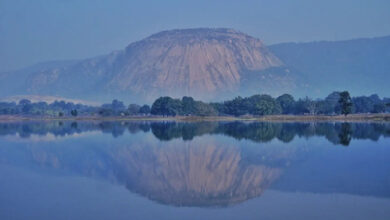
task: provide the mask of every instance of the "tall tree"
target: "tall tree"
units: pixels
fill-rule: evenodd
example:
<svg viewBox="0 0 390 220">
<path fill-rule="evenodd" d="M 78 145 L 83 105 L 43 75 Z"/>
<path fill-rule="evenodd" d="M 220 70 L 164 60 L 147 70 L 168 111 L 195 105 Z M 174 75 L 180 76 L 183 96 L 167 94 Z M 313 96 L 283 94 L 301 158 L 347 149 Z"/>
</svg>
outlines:
<svg viewBox="0 0 390 220">
<path fill-rule="evenodd" d="M 292 113 L 294 109 L 295 101 L 292 95 L 288 94 L 284 94 L 280 96 L 276 99 L 276 100 L 280 105 L 282 109 L 282 113 L 284 114 L 288 114 Z"/>
<path fill-rule="evenodd" d="M 144 105 L 139 109 L 139 113 L 141 114 L 145 114 L 146 115 L 150 114 L 151 109 L 149 105 Z"/>
<path fill-rule="evenodd" d="M 335 114 L 340 113 L 341 110 L 338 102 L 340 98 L 340 92 L 335 91 L 328 95 L 323 101 L 320 111 L 325 114 Z"/>
<path fill-rule="evenodd" d="M 137 115 L 139 113 L 141 106 L 140 106 L 136 104 L 130 104 L 128 107 L 127 111 L 129 115 Z"/>
<path fill-rule="evenodd" d="M 78 115 L 78 111 L 76 109 L 72 109 L 74 110 L 70 110 L 72 111 L 70 112 L 72 116 L 76 117 Z"/>
<path fill-rule="evenodd" d="M 318 109 L 317 102 L 308 97 L 307 97 L 302 101 L 304 101 L 304 105 L 307 110 L 309 113 L 309 114 L 313 115 L 317 114 Z"/>
<path fill-rule="evenodd" d="M 182 103 L 182 110 L 184 115 L 189 115 L 194 114 L 195 110 L 195 102 L 193 98 L 191 97 L 184 96 L 181 101 Z"/>
<path fill-rule="evenodd" d="M 177 99 L 174 99 L 170 97 L 159 97 L 152 105 L 151 110 L 151 114 L 155 115 L 172 116 L 181 115 L 182 113 L 182 105 L 181 100 Z"/>
<path fill-rule="evenodd" d="M 247 99 L 247 105 L 251 114 L 256 115 L 264 115 L 279 114 L 283 111 L 279 103 L 269 95 L 254 95 L 248 98 Z"/>
<path fill-rule="evenodd" d="M 339 102 L 341 109 L 341 114 L 344 114 L 345 116 L 351 113 L 352 111 L 352 100 L 348 91 L 345 91 L 340 93 L 340 97 L 338 102 Z"/>
<path fill-rule="evenodd" d="M 201 102 L 202 101 L 196 101 L 194 105 L 194 111 L 193 111 L 195 115 L 202 116 L 213 116 L 217 115 L 217 112 L 213 106 L 209 104 Z"/>
<path fill-rule="evenodd" d="M 373 108 L 372 113 L 382 113 L 386 111 L 386 105 L 383 103 L 377 103 L 379 104 L 375 104 Z"/>
<path fill-rule="evenodd" d="M 123 102 L 116 99 L 115 98 L 112 102 L 111 106 L 114 111 L 122 111 L 126 109 L 126 108 Z"/>
<path fill-rule="evenodd" d="M 248 113 L 247 100 L 239 96 L 232 100 L 226 101 L 224 103 L 224 109 L 226 114 L 231 115 L 238 116 L 243 115 Z"/>
</svg>

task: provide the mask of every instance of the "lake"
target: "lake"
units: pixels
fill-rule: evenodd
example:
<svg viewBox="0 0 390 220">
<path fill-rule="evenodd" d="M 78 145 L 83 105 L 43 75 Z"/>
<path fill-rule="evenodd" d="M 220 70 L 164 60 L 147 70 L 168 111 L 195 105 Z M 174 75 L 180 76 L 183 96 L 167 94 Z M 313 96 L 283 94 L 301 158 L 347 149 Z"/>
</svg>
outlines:
<svg viewBox="0 0 390 220">
<path fill-rule="evenodd" d="M 73 219 L 229 219 L 390 219 L 390 123 L 289 123 L 237 122 L 89 122 L 56 121 L 43 122 L 0 122 L 0 219 Z"/>
</svg>

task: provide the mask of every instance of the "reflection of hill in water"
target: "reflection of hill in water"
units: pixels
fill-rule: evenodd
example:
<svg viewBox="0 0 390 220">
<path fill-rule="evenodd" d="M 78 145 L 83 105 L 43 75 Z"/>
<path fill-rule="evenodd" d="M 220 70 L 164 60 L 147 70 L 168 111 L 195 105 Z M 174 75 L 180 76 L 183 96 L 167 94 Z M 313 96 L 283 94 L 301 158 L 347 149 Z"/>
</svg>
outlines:
<svg viewBox="0 0 390 220">
<path fill-rule="evenodd" d="M 194 142 L 169 144 L 163 147 L 147 146 L 134 146 L 130 148 L 121 148 L 114 152 L 111 152 L 119 171 L 118 176 L 126 185 L 130 190 L 146 196 L 153 200 L 168 204 L 188 206 L 205 206 L 226 205 L 244 201 L 260 195 L 281 173 L 281 168 L 268 166 L 259 164 L 245 164 L 242 160 L 239 148 L 234 146 L 226 147 L 217 146 L 213 143 L 209 143 L 198 145 Z"/>
<path fill-rule="evenodd" d="M 249 150 L 233 143 L 222 143 L 210 137 L 206 139 L 197 139 L 190 141 L 151 142 L 145 139 L 130 143 L 99 144 L 87 147 L 81 145 L 59 146 L 45 145 L 23 146 L 23 154 L 16 157 L 0 158 L 0 162 L 14 163 L 22 158 L 26 161 L 30 161 L 34 164 L 26 167 L 51 168 L 57 170 L 69 171 L 85 176 L 101 178 L 124 185 L 130 190 L 157 202 L 178 206 L 224 206 L 242 202 L 260 195 L 282 174 L 283 170 L 295 157 L 295 148 L 280 148 L 276 150 L 269 148 L 262 148 Z M 20 153 L 21 149 L 10 148 L 11 152 L 16 150 Z M 15 151 L 8 154 L 15 155 Z"/>
<path fill-rule="evenodd" d="M 106 142 L 90 139 L 80 143 L 77 139 L 64 142 L 25 144 L 17 148 L 10 146 L 0 147 L 0 163 L 17 164 L 29 167 L 51 168 L 68 171 L 86 176 L 101 178 L 124 185 L 131 191 L 161 203 L 179 206 L 223 206 L 238 203 L 259 196 L 277 180 L 288 178 L 284 185 L 276 183 L 278 189 L 293 191 L 297 189 L 318 192 L 349 192 L 360 195 L 364 190 L 369 195 L 384 195 L 384 190 L 374 191 L 369 189 L 378 188 L 376 182 L 371 185 L 364 185 L 370 183 L 369 174 L 377 169 L 373 167 L 360 167 L 367 170 L 360 175 L 354 173 L 352 177 L 359 177 L 362 184 L 352 191 L 347 187 L 354 186 L 348 178 L 343 178 L 344 188 L 339 185 L 325 190 L 322 184 L 301 183 L 302 179 L 306 179 L 314 169 L 306 169 L 324 166 L 324 158 L 315 165 L 298 167 L 312 157 L 313 148 L 293 145 L 269 144 L 253 144 L 257 142 L 264 143 L 276 138 L 284 142 L 289 142 L 296 136 L 303 137 L 322 136 L 333 143 L 348 145 L 351 138 L 377 140 L 380 136 L 389 136 L 389 124 L 343 124 L 321 123 L 317 124 L 303 123 L 220 123 L 211 122 L 193 123 L 120 123 L 114 122 L 76 123 L 72 122 L 52 123 L 37 123 L 22 124 L 0 124 L 0 135 L 19 133 L 21 137 L 28 137 L 32 134 L 54 134 L 58 136 L 70 135 L 88 131 L 99 130 L 117 137 L 126 133 L 151 132 L 158 140 L 144 136 L 135 140 L 127 138 L 113 138 Z M 337 174 L 338 167 L 327 164 L 328 172 L 321 181 L 325 182 L 331 176 Z M 238 140 L 246 139 L 251 141 L 252 147 L 248 146 L 248 142 L 243 142 L 217 138 L 216 134 L 229 136 Z M 343 175 L 349 175 L 350 167 L 344 167 Z M 340 160 L 338 166 L 342 168 L 346 161 Z M 380 187 L 387 187 L 388 183 L 383 183 Z M 355 160 L 353 167 L 359 167 Z M 193 137 L 204 135 L 201 139 Z"/>
</svg>

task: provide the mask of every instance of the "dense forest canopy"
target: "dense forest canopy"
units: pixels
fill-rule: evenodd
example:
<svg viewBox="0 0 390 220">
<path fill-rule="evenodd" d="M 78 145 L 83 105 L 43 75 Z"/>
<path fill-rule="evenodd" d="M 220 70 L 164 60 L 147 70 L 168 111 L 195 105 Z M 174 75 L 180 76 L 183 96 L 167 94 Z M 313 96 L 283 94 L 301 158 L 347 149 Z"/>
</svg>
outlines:
<svg viewBox="0 0 390 220">
<path fill-rule="evenodd" d="M 13 102 L 0 102 L 0 115 L 17 115 L 48 116 L 59 117 L 70 116 L 74 117 L 81 116 L 144 116 L 148 115 L 171 116 L 235 116 L 252 115 L 256 116 L 286 114 L 289 115 L 302 115 L 306 114 L 317 115 L 331 115 L 357 113 L 382 113 L 390 111 L 390 98 L 381 98 L 375 94 L 368 96 L 351 97 L 347 91 L 342 92 L 333 92 L 323 99 L 318 99 L 314 100 L 308 97 L 296 99 L 288 93 L 275 98 L 265 94 L 259 94 L 248 97 L 237 97 L 233 99 L 222 102 L 216 102 L 206 103 L 186 96 L 180 99 L 169 97 L 161 97 L 154 101 L 152 106 L 147 105 L 129 104 L 127 107 L 122 101 L 114 100 L 110 103 L 99 106 L 91 106 L 61 101 L 56 101 L 52 103 L 40 102 L 32 102 L 26 99 L 21 100 L 17 103 Z"/>
</svg>

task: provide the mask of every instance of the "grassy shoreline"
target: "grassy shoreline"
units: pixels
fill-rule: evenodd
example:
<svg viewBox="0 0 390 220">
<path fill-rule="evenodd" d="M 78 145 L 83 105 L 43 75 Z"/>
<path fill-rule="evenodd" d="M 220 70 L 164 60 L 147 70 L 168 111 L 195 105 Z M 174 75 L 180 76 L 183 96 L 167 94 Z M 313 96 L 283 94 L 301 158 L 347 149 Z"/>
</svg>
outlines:
<svg viewBox="0 0 390 220">
<path fill-rule="evenodd" d="M 281 122 L 305 122 L 328 121 L 353 122 L 390 122 L 390 114 L 352 114 L 347 116 L 339 115 L 332 116 L 322 115 L 271 115 L 255 117 L 255 116 L 236 117 L 230 116 L 208 116 L 204 117 L 198 116 L 180 116 L 172 117 L 150 116 L 112 116 L 108 117 L 92 116 L 68 117 L 52 117 L 42 116 L 44 117 L 32 116 L 4 115 L 0 116 L 0 122 L 27 121 L 101 121 L 185 121 L 189 122 L 204 121 L 258 121 Z"/>
</svg>

